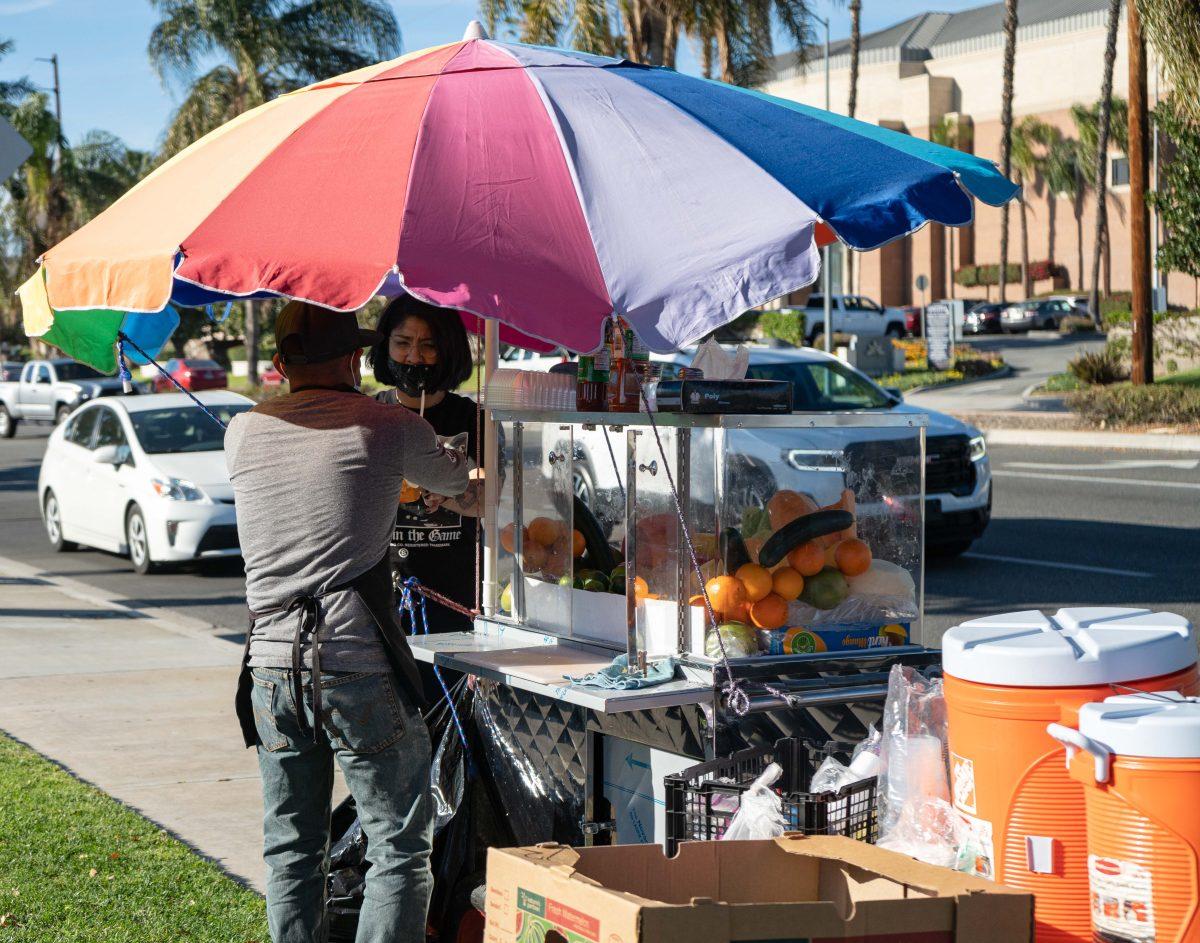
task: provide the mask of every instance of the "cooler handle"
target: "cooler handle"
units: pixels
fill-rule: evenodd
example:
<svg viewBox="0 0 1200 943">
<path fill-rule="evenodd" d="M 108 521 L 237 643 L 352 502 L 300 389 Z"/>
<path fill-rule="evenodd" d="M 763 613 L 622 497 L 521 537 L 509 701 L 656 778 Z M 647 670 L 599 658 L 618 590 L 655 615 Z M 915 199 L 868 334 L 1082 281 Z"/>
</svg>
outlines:
<svg viewBox="0 0 1200 943">
<path fill-rule="evenodd" d="M 1061 743 L 1066 751 L 1066 763 L 1068 767 L 1076 753 L 1081 750 L 1094 756 L 1095 765 L 1094 776 L 1097 783 L 1107 783 L 1109 779 L 1111 758 L 1111 753 L 1106 747 L 1087 737 L 1077 730 L 1057 723 L 1052 723 L 1047 726 L 1048 734 Z"/>
</svg>

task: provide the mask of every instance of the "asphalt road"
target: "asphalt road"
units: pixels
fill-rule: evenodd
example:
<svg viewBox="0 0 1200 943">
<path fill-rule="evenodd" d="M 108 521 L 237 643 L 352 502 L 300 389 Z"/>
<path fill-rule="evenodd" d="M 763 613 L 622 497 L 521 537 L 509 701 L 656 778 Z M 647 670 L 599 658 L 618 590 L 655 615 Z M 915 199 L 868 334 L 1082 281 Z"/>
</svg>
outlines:
<svg viewBox="0 0 1200 943">
<path fill-rule="evenodd" d="M 1032 608 L 1048 610 L 1071 605 L 1142 606 L 1179 612 L 1200 625 L 1200 458 L 1177 454 L 1006 446 L 991 449 L 995 477 L 994 517 L 986 534 L 963 558 L 929 561 L 926 572 L 926 641 L 937 640 L 946 628 L 971 617 Z M 240 641 L 245 625 L 240 560 L 220 561 L 147 577 L 137 577 L 126 560 L 97 550 L 55 554 L 48 547 L 36 505 L 36 480 L 47 431 L 22 428 L 15 439 L 0 442 L 0 554 L 126 597 L 136 606 L 165 607 L 214 624 L 214 633 Z"/>
<path fill-rule="evenodd" d="M 969 337 L 964 341 L 981 350 L 1000 352 L 1014 371 L 1006 378 L 905 395 L 907 401 L 924 407 L 952 413 L 971 413 L 991 411 L 1026 410 L 1038 408 L 1025 402 L 1022 395 L 1025 390 L 1066 369 L 1066 363 L 1080 352 L 1102 348 L 1106 341 L 1104 335 L 1073 335 L 1062 337 L 1054 332 L 1037 331 L 1022 335 L 985 335 Z"/>
</svg>

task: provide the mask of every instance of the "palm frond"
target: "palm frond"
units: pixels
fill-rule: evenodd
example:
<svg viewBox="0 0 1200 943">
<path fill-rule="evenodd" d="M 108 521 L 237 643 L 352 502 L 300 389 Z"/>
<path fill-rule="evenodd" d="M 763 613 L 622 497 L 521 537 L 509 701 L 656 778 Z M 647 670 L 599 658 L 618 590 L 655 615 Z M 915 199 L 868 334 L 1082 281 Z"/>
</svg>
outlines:
<svg viewBox="0 0 1200 943">
<path fill-rule="evenodd" d="M 198 79 L 173 116 L 165 136 L 163 150 L 167 156 L 173 155 L 198 139 L 238 115 L 237 104 L 239 95 L 238 76 L 229 66 L 219 65 Z"/>
<path fill-rule="evenodd" d="M 207 3 L 184 0 L 150 0 L 162 14 L 162 18 L 152 31 L 147 50 L 150 62 L 164 85 L 174 81 L 186 82 L 195 76 L 197 63 L 218 49 L 219 36 L 206 14 Z"/>
<path fill-rule="evenodd" d="M 396 57 L 401 50 L 401 32 L 391 5 L 379 0 L 309 0 L 281 12 L 277 22 L 279 34 L 285 45 L 280 51 L 280 60 L 305 71 L 315 80 L 337 73 L 321 72 L 329 63 L 340 64 L 337 60 L 367 64 Z M 309 50 L 325 48 L 325 54 L 317 56 L 314 62 L 315 70 L 303 61 L 297 62 L 290 47 L 293 42 Z"/>
<path fill-rule="evenodd" d="M 564 21 L 562 5 L 554 0 L 526 0 L 521 4 L 523 12 L 520 34 L 520 41 L 524 43 L 552 46 L 557 45 Z"/>
<path fill-rule="evenodd" d="M 1200 122 L 1200 6 L 1193 0 L 1137 0 L 1144 31 L 1150 43 L 1161 57 L 1166 73 L 1174 87 L 1174 100 L 1181 116 L 1194 123 Z"/>
<path fill-rule="evenodd" d="M 574 0 L 572 13 L 571 36 L 571 44 L 575 49 L 602 55 L 611 55 L 614 50 L 614 45 L 608 5 L 604 0 Z"/>
</svg>

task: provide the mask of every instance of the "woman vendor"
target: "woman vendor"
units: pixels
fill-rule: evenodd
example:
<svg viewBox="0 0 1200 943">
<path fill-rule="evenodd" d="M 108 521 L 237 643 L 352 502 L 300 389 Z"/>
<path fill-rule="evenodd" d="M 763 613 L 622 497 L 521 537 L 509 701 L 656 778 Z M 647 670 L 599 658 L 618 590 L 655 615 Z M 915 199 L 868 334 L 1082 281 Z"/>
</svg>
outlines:
<svg viewBox="0 0 1200 943">
<path fill-rule="evenodd" d="M 375 398 L 422 414 L 440 437 L 466 436 L 466 453 L 478 462 L 482 456 L 478 447 L 479 409 L 475 401 L 453 392 L 471 376 L 472 358 L 467 335 L 457 311 L 430 305 L 405 294 L 391 301 L 382 313 L 376 329 L 383 339 L 368 351 L 367 361 L 378 381 L 388 387 Z M 477 530 L 482 501 L 482 479 L 460 499 L 443 503 L 440 497 L 415 492 L 402 494 L 392 541 L 392 568 L 398 586 L 409 577 L 469 609 L 476 609 L 479 566 Z M 470 631 L 472 619 L 431 600 L 426 605 L 430 632 Z"/>
</svg>

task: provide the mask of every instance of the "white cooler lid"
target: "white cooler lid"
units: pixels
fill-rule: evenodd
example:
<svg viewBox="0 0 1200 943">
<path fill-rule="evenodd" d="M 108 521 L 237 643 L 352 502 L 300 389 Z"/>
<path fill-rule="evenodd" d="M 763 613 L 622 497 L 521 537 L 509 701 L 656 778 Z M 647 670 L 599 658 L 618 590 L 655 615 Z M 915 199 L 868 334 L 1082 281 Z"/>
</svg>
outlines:
<svg viewBox="0 0 1200 943">
<path fill-rule="evenodd" d="M 1142 609 L 1107 607 L 1062 608 L 1051 617 L 1035 610 L 997 615 L 965 622 L 945 632 L 942 642 L 944 673 L 971 682 L 1019 687 L 1068 687 L 1121 682 L 1134 682 L 1186 669 L 1197 661 L 1196 632 L 1188 620 L 1176 614 Z"/>
<path fill-rule="evenodd" d="M 1179 758 L 1200 758 L 1200 700 L 1185 697 L 1177 691 L 1150 695 L 1123 695 L 1111 697 L 1102 702 L 1090 703 L 1080 708 L 1079 729 L 1081 733 L 1120 756 Z"/>
</svg>

